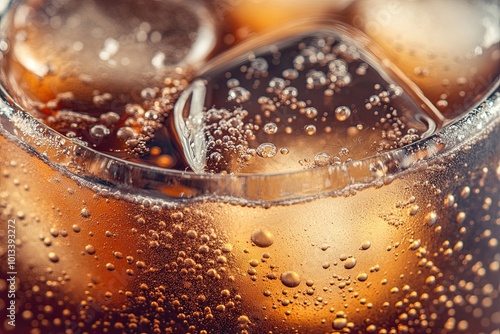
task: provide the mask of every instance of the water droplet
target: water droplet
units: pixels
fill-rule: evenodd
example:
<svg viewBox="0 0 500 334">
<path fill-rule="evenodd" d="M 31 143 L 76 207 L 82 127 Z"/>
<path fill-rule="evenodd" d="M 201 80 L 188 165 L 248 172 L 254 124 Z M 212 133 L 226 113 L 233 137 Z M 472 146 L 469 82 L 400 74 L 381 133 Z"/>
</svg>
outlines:
<svg viewBox="0 0 500 334">
<path fill-rule="evenodd" d="M 367 280 L 368 278 L 368 274 L 366 273 L 361 273 L 357 276 L 357 280 L 363 282 Z"/>
<path fill-rule="evenodd" d="M 115 269 L 115 268 L 114 264 L 110 263 L 107 263 L 105 267 L 106 267 L 106 269 L 110 271 L 114 271 Z"/>
<path fill-rule="evenodd" d="M 334 330 L 335 329 L 339 330 L 345 328 L 347 325 L 347 319 L 345 318 L 337 318 L 332 322 L 332 326 Z"/>
<path fill-rule="evenodd" d="M 353 257 L 349 257 L 351 258 L 346 259 L 344 263 L 344 268 L 346 269 L 350 269 L 354 268 L 357 262 L 357 260 Z"/>
<path fill-rule="evenodd" d="M 52 252 L 48 253 L 48 256 L 49 260 L 55 263 L 57 263 L 59 261 L 59 257 L 56 253 Z"/>
<path fill-rule="evenodd" d="M 265 229 L 260 229 L 252 232 L 251 237 L 252 242 L 257 246 L 260 247 L 268 247 L 272 245 L 274 241 L 274 237 L 272 233 L 269 231 Z"/>
<path fill-rule="evenodd" d="M 300 277 L 297 272 L 291 271 L 287 271 L 282 274 L 280 278 L 282 283 L 286 286 L 289 287 L 297 287 L 300 283 Z"/>
<path fill-rule="evenodd" d="M 434 226 L 437 221 L 438 217 L 436 213 L 434 212 L 430 212 L 426 217 L 426 222 L 428 226 Z"/>
<path fill-rule="evenodd" d="M 364 241 L 361 246 L 360 249 L 361 250 L 366 250 L 370 248 L 371 246 L 371 242 L 367 240 L 368 241 Z"/>
<path fill-rule="evenodd" d="M 81 211 L 81 216 L 84 218 L 89 218 L 91 215 L 91 213 L 89 209 L 87 208 L 83 208 Z"/>
<path fill-rule="evenodd" d="M 94 246 L 89 244 L 88 243 L 85 247 L 85 251 L 89 254 L 91 254 L 89 255 L 95 254 L 96 250 Z"/>
</svg>

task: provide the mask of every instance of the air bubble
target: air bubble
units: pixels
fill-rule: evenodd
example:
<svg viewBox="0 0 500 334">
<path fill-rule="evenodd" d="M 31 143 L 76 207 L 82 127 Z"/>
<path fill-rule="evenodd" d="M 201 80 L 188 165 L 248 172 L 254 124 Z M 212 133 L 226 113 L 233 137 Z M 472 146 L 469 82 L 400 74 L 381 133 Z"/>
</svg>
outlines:
<svg viewBox="0 0 500 334">
<path fill-rule="evenodd" d="M 90 128 L 89 133 L 92 138 L 97 139 L 101 139 L 106 136 L 108 136 L 111 132 L 111 130 L 104 125 L 100 124 L 97 124 Z"/>
<path fill-rule="evenodd" d="M 316 108 L 312 107 L 309 107 L 305 109 L 305 113 L 306 117 L 312 119 L 318 116 L 318 112 Z"/>
<path fill-rule="evenodd" d="M 274 144 L 270 143 L 261 143 L 256 150 L 256 153 L 261 157 L 266 158 L 270 158 L 276 155 L 277 151 L 277 147 Z"/>
<path fill-rule="evenodd" d="M 290 80 L 294 80 L 298 78 L 299 74 L 299 73 L 296 69 L 288 68 L 290 69 L 286 69 L 282 72 L 282 76 L 286 79 Z"/>
<path fill-rule="evenodd" d="M 305 133 L 308 135 L 312 135 L 316 134 L 316 126 L 312 125 L 306 125 L 304 128 Z"/>
<path fill-rule="evenodd" d="M 351 115 L 351 109 L 346 106 L 341 106 L 335 109 L 335 115 L 337 120 L 342 121 L 342 122 L 347 120 Z"/>
<path fill-rule="evenodd" d="M 314 160 L 315 165 L 319 167 L 328 166 L 331 162 L 331 156 L 328 154 L 323 152 L 315 155 Z"/>
<path fill-rule="evenodd" d="M 234 101 L 237 103 L 241 103 L 245 102 L 249 100 L 251 96 L 251 93 L 246 89 L 242 87 L 234 87 L 229 90 L 228 93 L 227 101 Z"/>
<path fill-rule="evenodd" d="M 263 128 L 264 132 L 267 134 L 275 134 L 278 130 L 278 128 L 276 124 L 271 122 L 270 123 L 266 123 Z"/>
</svg>

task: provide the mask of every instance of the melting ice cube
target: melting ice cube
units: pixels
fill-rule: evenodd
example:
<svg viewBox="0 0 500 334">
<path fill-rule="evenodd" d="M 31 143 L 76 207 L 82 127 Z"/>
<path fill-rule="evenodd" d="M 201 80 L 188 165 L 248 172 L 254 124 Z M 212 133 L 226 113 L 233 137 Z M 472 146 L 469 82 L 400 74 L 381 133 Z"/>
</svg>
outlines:
<svg viewBox="0 0 500 334">
<path fill-rule="evenodd" d="M 215 63 L 209 71 L 193 82 L 190 88 L 184 92 L 175 107 L 175 122 L 186 158 L 193 170 L 215 173 L 276 173 L 337 164 L 353 159 L 359 159 L 409 144 L 432 132 L 439 115 L 431 112 L 433 108 L 415 94 L 390 70 L 381 66 L 381 62 L 344 30 L 316 27 L 314 32 L 306 31 L 301 34 L 279 39 L 251 52 L 239 54 L 230 53 Z"/>
</svg>

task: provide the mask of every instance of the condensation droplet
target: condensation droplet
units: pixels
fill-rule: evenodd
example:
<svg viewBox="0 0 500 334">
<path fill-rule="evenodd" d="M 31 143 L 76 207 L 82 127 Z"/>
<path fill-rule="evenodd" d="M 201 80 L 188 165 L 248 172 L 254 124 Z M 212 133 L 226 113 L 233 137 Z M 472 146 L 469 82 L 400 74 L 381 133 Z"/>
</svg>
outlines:
<svg viewBox="0 0 500 334">
<path fill-rule="evenodd" d="M 94 246 L 89 244 L 88 243 L 85 247 L 85 251 L 89 254 L 91 254 L 89 255 L 95 254 L 96 250 Z"/>
<path fill-rule="evenodd" d="M 344 268 L 346 269 L 350 269 L 354 268 L 357 262 L 357 261 L 354 257 L 350 257 L 344 261 Z"/>
<path fill-rule="evenodd" d="M 80 213 L 83 218 L 89 218 L 91 215 L 91 213 L 89 209 L 87 208 L 83 208 Z"/>
<path fill-rule="evenodd" d="M 300 283 L 300 277 L 297 272 L 292 271 L 288 271 L 281 274 L 280 280 L 281 279 L 282 284 L 288 287 L 297 287 Z"/>
<path fill-rule="evenodd" d="M 368 278 L 368 274 L 366 273 L 361 273 L 357 276 L 357 280 L 362 282 L 367 280 Z"/>
<path fill-rule="evenodd" d="M 252 232 L 251 239 L 254 244 L 259 247 L 268 247 L 272 245 L 274 241 L 274 237 L 273 234 L 269 231 L 264 229 L 260 229 Z"/>
<path fill-rule="evenodd" d="M 366 250 L 370 248 L 371 246 L 371 242 L 367 240 L 368 241 L 364 241 L 360 247 L 360 250 Z"/>
<path fill-rule="evenodd" d="M 437 221 L 438 217 L 436 213 L 434 212 L 430 212 L 426 217 L 426 222 L 428 226 L 434 226 Z"/>
<path fill-rule="evenodd" d="M 52 252 L 49 252 L 48 255 L 49 260 L 55 263 L 59 261 L 59 257 L 56 253 Z"/>
</svg>

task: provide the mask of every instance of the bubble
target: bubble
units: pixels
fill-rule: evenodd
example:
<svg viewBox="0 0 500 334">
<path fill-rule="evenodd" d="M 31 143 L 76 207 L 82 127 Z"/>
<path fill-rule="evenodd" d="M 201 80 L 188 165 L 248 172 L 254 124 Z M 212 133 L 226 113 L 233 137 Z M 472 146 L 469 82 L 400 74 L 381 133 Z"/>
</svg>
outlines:
<svg viewBox="0 0 500 334">
<path fill-rule="evenodd" d="M 125 127 L 122 127 L 117 130 L 117 138 L 121 140 L 125 141 L 129 139 L 133 138 L 137 135 L 134 129 L 130 127 Z"/>
<path fill-rule="evenodd" d="M 272 143 L 261 143 L 256 150 L 256 153 L 261 157 L 266 158 L 270 158 L 276 155 L 277 151 L 277 147 Z"/>
<path fill-rule="evenodd" d="M 274 92 L 279 94 L 286 86 L 285 80 L 281 78 L 272 78 L 269 83 L 269 87 L 273 89 Z"/>
<path fill-rule="evenodd" d="M 342 122 L 347 120 L 351 115 L 351 109 L 346 106 L 340 106 L 335 109 L 335 115 L 337 120 L 342 121 Z"/>
<path fill-rule="evenodd" d="M 239 86 L 240 84 L 239 80 L 235 79 L 236 78 L 232 78 L 227 81 L 227 87 L 230 88 L 234 88 Z"/>
<path fill-rule="evenodd" d="M 316 134 L 316 126 L 314 125 L 306 125 L 304 128 L 305 133 L 308 135 L 312 135 Z"/>
<path fill-rule="evenodd" d="M 306 117 L 312 119 L 318 116 L 318 112 L 316 108 L 312 107 L 308 107 L 305 109 L 305 113 Z"/>
<path fill-rule="evenodd" d="M 229 90 L 228 93 L 227 101 L 233 101 L 237 103 L 241 103 L 245 102 L 249 100 L 251 96 L 251 94 L 247 89 L 240 87 L 234 87 Z"/>
<path fill-rule="evenodd" d="M 282 75 L 285 79 L 292 80 L 298 79 L 299 73 L 296 69 L 290 68 L 283 70 Z"/>
<path fill-rule="evenodd" d="M 325 73 L 321 71 L 315 70 L 310 70 L 306 75 L 306 87 L 310 89 L 317 88 L 324 86 L 327 82 L 327 79 Z"/>
<path fill-rule="evenodd" d="M 283 89 L 282 94 L 283 99 L 290 99 L 294 98 L 298 96 L 298 90 L 296 87 L 288 86 Z"/>
<path fill-rule="evenodd" d="M 115 268 L 114 264 L 111 263 L 107 263 L 105 266 L 108 271 L 114 271 L 115 269 Z"/>
<path fill-rule="evenodd" d="M 257 246 L 260 247 L 267 247 L 271 246 L 274 242 L 274 238 L 273 234 L 269 231 L 265 229 L 260 229 L 252 232 L 251 237 L 252 242 Z"/>
<path fill-rule="evenodd" d="M 264 58 L 260 57 L 258 57 L 251 62 L 250 67 L 250 68 L 258 73 L 263 74 L 267 72 L 269 66 L 267 62 Z"/>
<path fill-rule="evenodd" d="M 280 277 L 282 284 L 288 287 L 297 287 L 300 283 L 300 277 L 297 272 L 292 271 L 289 271 L 282 273 Z"/>
<path fill-rule="evenodd" d="M 100 124 L 98 124 L 91 127 L 89 133 L 92 138 L 97 139 L 101 139 L 106 136 L 108 136 L 111 132 L 111 130 L 104 125 Z"/>
<path fill-rule="evenodd" d="M 315 165 L 319 167 L 328 166 L 331 162 L 331 156 L 327 153 L 321 152 L 323 153 L 317 153 L 319 154 L 315 155 L 314 160 Z"/>
<path fill-rule="evenodd" d="M 264 132 L 267 134 L 274 134 L 278 131 L 278 127 L 275 123 L 271 122 L 270 123 L 266 123 L 263 128 Z"/>
<path fill-rule="evenodd" d="M 348 66 L 346 62 L 342 59 L 336 59 L 328 63 L 328 67 L 332 74 L 337 75 L 342 75 L 346 74 L 348 70 Z"/>
</svg>

